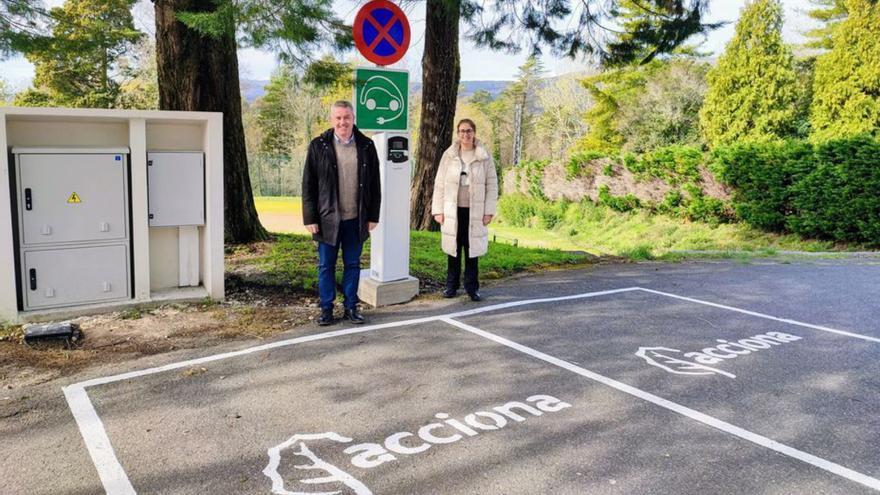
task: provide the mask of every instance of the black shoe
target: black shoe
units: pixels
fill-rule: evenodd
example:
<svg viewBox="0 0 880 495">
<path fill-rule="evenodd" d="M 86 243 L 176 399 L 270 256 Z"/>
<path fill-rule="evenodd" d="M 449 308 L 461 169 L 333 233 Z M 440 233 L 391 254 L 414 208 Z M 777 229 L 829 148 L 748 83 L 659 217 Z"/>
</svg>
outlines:
<svg viewBox="0 0 880 495">
<path fill-rule="evenodd" d="M 316 320 L 319 326 L 326 326 L 330 325 L 334 323 L 333 312 L 332 308 L 322 308 L 321 313 L 317 320 Z"/>
<path fill-rule="evenodd" d="M 349 309 L 345 309 L 343 318 L 349 321 L 354 324 L 362 324 L 365 322 L 365 318 L 363 316 L 356 307 Z"/>
<path fill-rule="evenodd" d="M 457 291 L 455 290 L 447 289 L 443 291 L 442 296 L 444 298 L 453 298 L 457 296 Z"/>
<path fill-rule="evenodd" d="M 477 292 L 471 292 L 467 295 L 469 295 L 471 301 L 478 302 L 482 300 L 482 299 L 481 295 Z"/>
</svg>

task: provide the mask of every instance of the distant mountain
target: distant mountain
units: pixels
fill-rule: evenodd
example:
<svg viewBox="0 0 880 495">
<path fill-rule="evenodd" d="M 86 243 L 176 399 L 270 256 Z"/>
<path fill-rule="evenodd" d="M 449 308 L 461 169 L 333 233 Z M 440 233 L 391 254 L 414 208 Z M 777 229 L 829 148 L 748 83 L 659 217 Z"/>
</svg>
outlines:
<svg viewBox="0 0 880 495">
<path fill-rule="evenodd" d="M 462 87 L 458 97 L 467 97 L 479 90 L 488 91 L 493 98 L 499 95 L 511 82 L 509 81 L 462 81 L 460 84 Z M 242 92 L 247 102 L 252 103 L 264 94 L 264 87 L 270 81 L 264 80 L 252 80 L 242 79 L 241 84 Z M 411 82 L 410 87 L 411 94 L 416 94 L 420 92 L 422 84 L 419 80 L 418 82 Z"/>
<path fill-rule="evenodd" d="M 467 97 L 480 90 L 487 91 L 493 98 L 498 96 L 512 81 L 461 81 L 460 84 L 461 89 L 459 93 L 459 97 Z M 412 94 L 416 94 L 420 92 L 422 86 L 421 82 L 412 82 L 410 85 L 410 90 Z"/>
</svg>

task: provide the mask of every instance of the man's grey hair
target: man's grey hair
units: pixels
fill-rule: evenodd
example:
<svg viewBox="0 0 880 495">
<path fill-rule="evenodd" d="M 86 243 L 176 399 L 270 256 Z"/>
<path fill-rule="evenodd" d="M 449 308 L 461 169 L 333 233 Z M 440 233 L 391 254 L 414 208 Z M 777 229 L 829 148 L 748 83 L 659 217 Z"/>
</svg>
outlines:
<svg viewBox="0 0 880 495">
<path fill-rule="evenodd" d="M 335 108 L 346 108 L 354 112 L 354 110 L 353 106 L 351 102 L 347 100 L 339 100 L 335 102 L 334 102 L 331 107 L 331 111 Z"/>
</svg>

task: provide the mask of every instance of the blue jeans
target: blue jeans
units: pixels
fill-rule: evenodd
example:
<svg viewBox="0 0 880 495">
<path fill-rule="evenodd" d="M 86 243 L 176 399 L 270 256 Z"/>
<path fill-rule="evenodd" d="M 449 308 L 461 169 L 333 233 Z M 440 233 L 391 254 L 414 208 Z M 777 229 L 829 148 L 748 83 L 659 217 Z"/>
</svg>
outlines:
<svg viewBox="0 0 880 495">
<path fill-rule="evenodd" d="M 344 267 L 343 272 L 342 290 L 344 297 L 344 308 L 353 309 L 359 301 L 357 295 L 360 273 L 360 258 L 363 246 L 359 234 L 359 220 L 357 219 L 342 221 L 340 225 L 340 229 L 336 246 L 320 242 L 318 244 L 318 288 L 320 300 L 320 305 L 322 309 L 332 308 L 336 297 L 336 287 L 335 272 L 339 249 L 341 246 Z"/>
</svg>

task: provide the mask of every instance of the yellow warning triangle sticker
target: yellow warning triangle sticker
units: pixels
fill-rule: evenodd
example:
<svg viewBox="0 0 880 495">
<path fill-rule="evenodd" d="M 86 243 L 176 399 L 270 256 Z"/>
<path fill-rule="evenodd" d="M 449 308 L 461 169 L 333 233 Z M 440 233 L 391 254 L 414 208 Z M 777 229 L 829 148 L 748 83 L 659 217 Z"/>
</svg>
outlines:
<svg viewBox="0 0 880 495">
<path fill-rule="evenodd" d="M 73 192 L 70 196 L 67 201 L 69 203 L 81 203 L 81 199 L 76 192 Z"/>
</svg>

